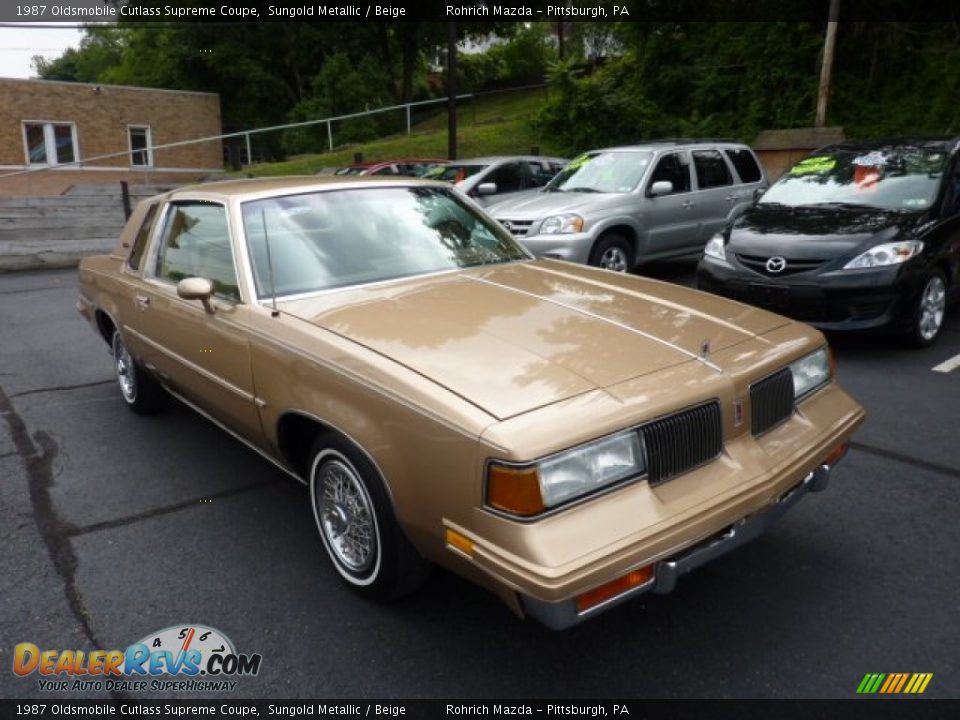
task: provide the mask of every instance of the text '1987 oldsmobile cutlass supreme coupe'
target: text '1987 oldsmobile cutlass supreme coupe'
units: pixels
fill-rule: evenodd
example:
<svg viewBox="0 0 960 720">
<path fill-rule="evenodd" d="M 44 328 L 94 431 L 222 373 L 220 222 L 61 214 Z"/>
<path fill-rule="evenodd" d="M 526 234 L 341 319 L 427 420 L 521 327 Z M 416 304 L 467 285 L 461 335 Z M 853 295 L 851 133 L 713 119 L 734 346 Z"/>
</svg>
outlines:
<svg viewBox="0 0 960 720">
<path fill-rule="evenodd" d="M 153 412 L 167 392 L 186 402 L 306 484 L 323 547 L 337 572 L 354 590 L 387 599 L 416 588 L 432 563 L 447 567 L 491 589 L 515 611 L 557 628 L 568 627 L 641 592 L 669 592 L 680 575 L 753 538 L 809 491 L 822 489 L 865 412 L 835 382 L 830 352 L 820 332 L 769 312 L 671 284 L 530 256 L 505 230 L 464 197 L 438 183 L 416 180 L 285 178 L 191 186 L 146 201 L 135 210 L 114 253 L 82 261 L 79 310 L 111 346 L 122 398 L 136 412 Z"/>
</svg>

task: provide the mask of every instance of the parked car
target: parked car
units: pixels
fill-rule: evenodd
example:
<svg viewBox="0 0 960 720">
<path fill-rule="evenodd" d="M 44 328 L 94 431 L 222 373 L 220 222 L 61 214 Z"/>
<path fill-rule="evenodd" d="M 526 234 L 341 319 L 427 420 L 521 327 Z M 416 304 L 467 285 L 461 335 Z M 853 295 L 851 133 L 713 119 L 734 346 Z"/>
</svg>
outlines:
<svg viewBox="0 0 960 720">
<path fill-rule="evenodd" d="M 638 262 L 700 253 L 710 237 L 753 201 L 754 192 L 767 186 L 765 175 L 750 147 L 732 142 L 689 141 L 685 142 L 662 141 L 648 144 L 591 151 L 577 157 L 541 191 L 492 205 L 489 211 L 536 255 L 583 263 L 625 273 L 633 269 Z"/>
<path fill-rule="evenodd" d="M 134 412 L 147 414 L 162 408 L 165 392 L 179 398 L 309 487 L 309 507 L 334 570 L 351 588 L 375 598 L 394 597 L 419 585 L 433 562 L 489 587 L 515 611 L 559 628 L 573 625 L 641 592 L 669 592 L 680 575 L 754 537 L 807 493 L 822 489 L 865 412 L 836 384 L 824 336 L 804 324 L 691 289 L 530 256 L 498 223 L 448 185 L 410 179 L 274 178 L 186 187 L 144 202 L 135 209 L 113 253 L 81 261 L 79 311 L 111 347 L 121 398 Z"/>
<path fill-rule="evenodd" d="M 530 156 L 504 156 L 500 157 L 486 157 L 455 161 L 427 173 L 425 177 L 452 183 L 461 191 L 483 207 L 518 193 L 542 188 L 568 163 L 567 159 L 552 157 Z"/>
<path fill-rule="evenodd" d="M 339 176 L 372 175 L 377 176 L 400 176 L 419 177 L 434 169 L 444 166 L 449 161 L 442 159 L 409 159 L 404 159 L 389 161 L 355 163 L 349 166 L 336 170 L 333 174 Z"/>
<path fill-rule="evenodd" d="M 913 345 L 928 346 L 936 340 L 943 327 L 949 293 L 957 291 L 960 267 L 960 138 L 902 138 L 869 142 L 848 142 L 822 148 L 794 166 L 747 211 L 709 241 L 699 266 L 698 283 L 702 289 L 762 306 L 829 330 L 884 330 L 903 334 Z"/>
</svg>

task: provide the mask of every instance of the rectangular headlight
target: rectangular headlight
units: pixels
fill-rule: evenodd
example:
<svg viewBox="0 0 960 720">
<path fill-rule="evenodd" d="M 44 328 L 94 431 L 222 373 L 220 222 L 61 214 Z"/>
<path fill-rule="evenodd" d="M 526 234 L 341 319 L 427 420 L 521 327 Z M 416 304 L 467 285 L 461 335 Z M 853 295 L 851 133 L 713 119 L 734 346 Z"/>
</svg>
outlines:
<svg viewBox="0 0 960 720">
<path fill-rule="evenodd" d="M 494 462 L 488 468 L 487 494 L 486 501 L 491 507 L 524 516 L 534 515 L 573 499 L 586 495 L 625 479 L 645 473 L 646 465 L 639 432 L 633 430 L 616 434 L 574 449 L 556 454 L 538 463 L 523 467 L 513 467 Z"/>
<path fill-rule="evenodd" d="M 793 377 L 794 393 L 795 400 L 800 399 L 819 387 L 827 383 L 831 377 L 831 365 L 828 348 L 824 347 L 794 362 L 789 366 Z"/>
</svg>

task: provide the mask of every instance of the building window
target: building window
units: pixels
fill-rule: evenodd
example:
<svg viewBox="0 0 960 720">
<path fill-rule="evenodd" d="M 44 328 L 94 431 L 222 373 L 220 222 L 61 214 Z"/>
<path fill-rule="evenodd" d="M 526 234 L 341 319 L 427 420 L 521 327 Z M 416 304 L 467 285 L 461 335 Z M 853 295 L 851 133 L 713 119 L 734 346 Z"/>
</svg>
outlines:
<svg viewBox="0 0 960 720">
<path fill-rule="evenodd" d="M 151 133 L 150 128 L 145 126 L 129 126 L 128 128 L 130 149 L 131 153 L 131 165 L 136 166 L 151 167 L 153 164 Z"/>
<path fill-rule="evenodd" d="M 33 122 L 23 122 L 27 160 L 30 165 L 55 165 L 72 163 L 77 160 L 75 124 L 71 123 Z"/>
</svg>

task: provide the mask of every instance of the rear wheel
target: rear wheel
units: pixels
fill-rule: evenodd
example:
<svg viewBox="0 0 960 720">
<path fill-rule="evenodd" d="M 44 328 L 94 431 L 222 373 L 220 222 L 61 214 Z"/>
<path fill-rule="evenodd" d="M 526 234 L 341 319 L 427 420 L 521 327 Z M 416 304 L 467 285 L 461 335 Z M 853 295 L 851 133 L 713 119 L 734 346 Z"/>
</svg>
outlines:
<svg viewBox="0 0 960 720">
<path fill-rule="evenodd" d="M 330 560 L 341 577 L 351 588 L 363 595 L 380 600 L 391 600 L 416 590 L 428 578 L 430 565 L 419 556 L 396 521 L 388 495 L 378 472 L 366 456 L 343 438 L 332 433 L 323 433 L 316 439 L 312 448 L 309 481 L 311 503 L 315 521 Z"/>
<path fill-rule="evenodd" d="M 916 347 L 927 347 L 933 344 L 939 336 L 943 326 L 946 312 L 947 285 L 944 273 L 938 269 L 934 269 L 928 276 L 914 311 L 912 323 L 907 339 L 908 343 Z"/>
<path fill-rule="evenodd" d="M 589 264 L 598 267 L 618 272 L 629 272 L 632 268 L 632 250 L 629 242 L 622 236 L 615 234 L 609 234 L 600 238 L 595 245 L 590 255 Z"/>
<path fill-rule="evenodd" d="M 119 331 L 115 329 L 111 341 L 111 348 L 114 361 L 114 367 L 122 397 L 129 408 L 139 414 L 147 415 L 159 412 L 164 407 L 165 395 L 163 388 L 147 373 L 139 366 L 130 354 Z"/>
</svg>

